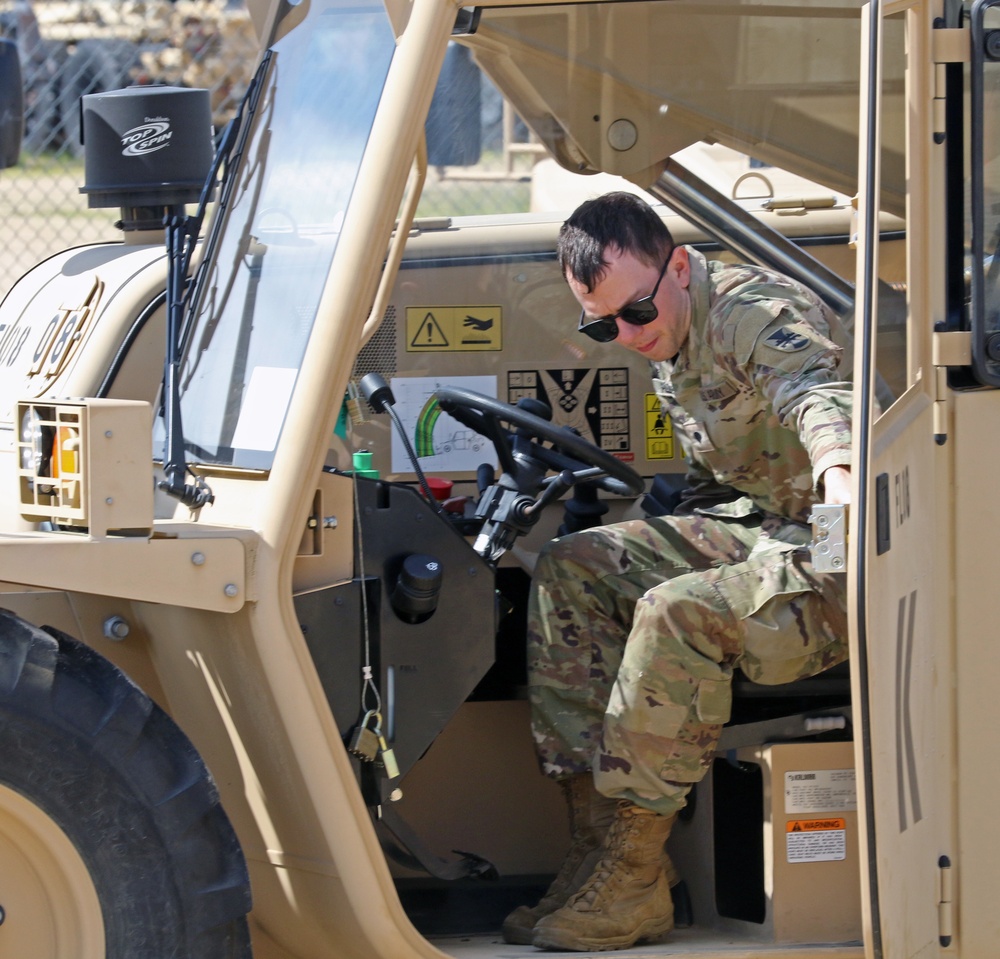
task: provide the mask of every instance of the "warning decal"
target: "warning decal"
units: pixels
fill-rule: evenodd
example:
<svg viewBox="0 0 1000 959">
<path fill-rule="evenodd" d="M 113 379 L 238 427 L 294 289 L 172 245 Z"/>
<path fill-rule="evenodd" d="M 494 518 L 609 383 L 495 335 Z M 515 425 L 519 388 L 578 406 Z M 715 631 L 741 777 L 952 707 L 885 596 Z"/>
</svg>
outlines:
<svg viewBox="0 0 1000 959">
<path fill-rule="evenodd" d="M 827 818 L 810 820 L 793 820 L 786 822 L 786 841 L 787 859 L 789 863 L 804 862 L 837 861 L 846 859 L 846 820 L 842 818 Z"/>
<path fill-rule="evenodd" d="M 498 306 L 406 307 L 406 351 L 411 352 L 445 352 L 500 351 L 502 347 L 502 312 Z"/>
<path fill-rule="evenodd" d="M 646 459 L 651 460 L 670 459 L 674 458 L 674 443 L 670 418 L 663 413 L 661 403 L 658 396 L 654 393 L 646 393 L 644 406 L 645 418 Z"/>
</svg>

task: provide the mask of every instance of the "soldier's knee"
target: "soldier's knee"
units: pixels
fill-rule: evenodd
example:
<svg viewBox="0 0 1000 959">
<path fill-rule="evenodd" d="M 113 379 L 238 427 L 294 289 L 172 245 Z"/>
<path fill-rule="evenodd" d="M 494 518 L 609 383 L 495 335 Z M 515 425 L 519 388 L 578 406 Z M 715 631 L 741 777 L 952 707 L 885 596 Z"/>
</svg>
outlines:
<svg viewBox="0 0 1000 959">
<path fill-rule="evenodd" d="M 595 558 L 607 547 L 605 543 L 606 537 L 598 530 L 588 529 L 563 536 L 549 541 L 541 550 L 537 561 L 536 570 L 554 567 L 562 567 L 568 564 L 586 567 L 593 565 Z"/>
<path fill-rule="evenodd" d="M 565 565 L 567 553 L 562 539 L 548 541 L 542 548 L 537 558 L 532 578 L 537 582 L 547 582 L 557 578 L 559 569 Z"/>
<path fill-rule="evenodd" d="M 707 655 L 716 662 L 742 654 L 745 632 L 744 625 L 725 599 L 713 585 L 710 573 L 691 573 L 669 581 L 646 592 L 636 605 L 632 634 L 656 636 L 671 636 L 681 645 L 689 647 L 700 655 Z"/>
</svg>

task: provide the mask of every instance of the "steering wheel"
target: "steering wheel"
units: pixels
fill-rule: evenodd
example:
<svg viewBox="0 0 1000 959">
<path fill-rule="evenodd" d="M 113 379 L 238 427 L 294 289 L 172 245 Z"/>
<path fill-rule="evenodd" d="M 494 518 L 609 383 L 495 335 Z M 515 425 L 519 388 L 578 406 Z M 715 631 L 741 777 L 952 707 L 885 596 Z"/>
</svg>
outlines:
<svg viewBox="0 0 1000 959">
<path fill-rule="evenodd" d="M 503 472 L 515 477 L 525 471 L 518 463 L 507 432 L 501 424 L 506 423 L 515 427 L 514 448 L 524 456 L 535 459 L 556 472 L 572 472 L 574 480 L 594 480 L 607 491 L 620 495 L 637 496 L 644 490 L 644 480 L 635 470 L 606 451 L 599 448 L 567 428 L 557 426 L 550 421 L 527 410 L 462 387 L 441 387 L 434 393 L 441 409 L 469 428 L 488 438 L 494 444 Z"/>
</svg>

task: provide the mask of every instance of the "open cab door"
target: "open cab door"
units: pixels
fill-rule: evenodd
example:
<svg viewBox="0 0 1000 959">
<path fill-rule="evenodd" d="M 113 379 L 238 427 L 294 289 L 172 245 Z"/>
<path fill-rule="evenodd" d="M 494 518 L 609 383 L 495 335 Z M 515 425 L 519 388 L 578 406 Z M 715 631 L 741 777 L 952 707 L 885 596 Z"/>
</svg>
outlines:
<svg viewBox="0 0 1000 959">
<path fill-rule="evenodd" d="M 850 591 L 852 620 L 851 655 L 863 869 L 862 884 L 866 955 L 904 958 L 935 955 L 952 943 L 951 882 L 955 860 L 956 767 L 953 605 L 954 487 L 958 466 L 940 350 L 954 342 L 943 338 L 948 301 L 948 199 L 945 194 L 955 147 L 935 121 L 931 104 L 944 95 L 944 69 L 937 66 L 947 47 L 960 47 L 965 31 L 944 29 L 935 5 L 918 1 L 869 3 L 863 11 L 858 274 L 855 407 L 855 497 L 851 507 Z M 874 380 L 893 360 L 871 334 L 878 321 L 880 256 L 877 217 L 886 200 L 880 177 L 884 166 L 906 162 L 906 326 L 897 350 L 906 367 L 903 389 L 886 409 L 873 401 Z M 883 82 L 882 60 L 906 54 L 907 69 L 903 86 Z M 895 156 L 899 144 L 905 145 L 905 157 Z"/>
</svg>

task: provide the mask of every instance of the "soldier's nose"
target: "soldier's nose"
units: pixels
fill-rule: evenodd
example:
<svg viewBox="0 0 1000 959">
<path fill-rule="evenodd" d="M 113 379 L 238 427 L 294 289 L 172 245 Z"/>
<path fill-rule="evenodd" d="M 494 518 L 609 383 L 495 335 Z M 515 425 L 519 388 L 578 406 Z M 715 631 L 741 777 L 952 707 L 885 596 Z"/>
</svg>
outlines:
<svg viewBox="0 0 1000 959">
<path fill-rule="evenodd" d="M 624 345 L 628 345 L 637 339 L 641 334 L 641 328 L 630 324 L 620 318 L 616 318 L 616 322 L 618 329 L 618 341 Z"/>
</svg>

